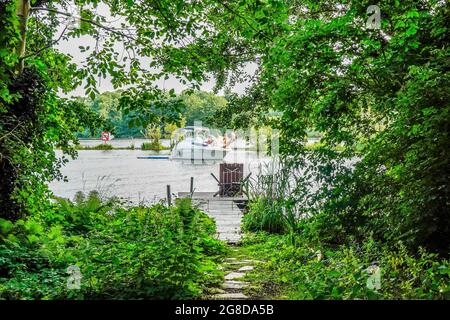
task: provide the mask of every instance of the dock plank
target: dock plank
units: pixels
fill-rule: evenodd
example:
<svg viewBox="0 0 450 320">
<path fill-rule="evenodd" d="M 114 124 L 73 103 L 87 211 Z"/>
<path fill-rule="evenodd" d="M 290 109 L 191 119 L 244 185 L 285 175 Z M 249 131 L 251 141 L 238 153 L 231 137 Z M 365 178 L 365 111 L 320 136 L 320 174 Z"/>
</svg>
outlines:
<svg viewBox="0 0 450 320">
<path fill-rule="evenodd" d="M 193 204 L 206 213 L 216 221 L 217 233 L 218 239 L 230 243 L 237 243 L 241 238 L 241 221 L 243 216 L 242 212 L 236 204 L 238 202 L 246 201 L 246 198 L 242 197 L 214 197 L 214 192 L 195 192 L 192 196 Z M 178 197 L 186 197 L 190 196 L 190 192 L 179 192 Z"/>
</svg>

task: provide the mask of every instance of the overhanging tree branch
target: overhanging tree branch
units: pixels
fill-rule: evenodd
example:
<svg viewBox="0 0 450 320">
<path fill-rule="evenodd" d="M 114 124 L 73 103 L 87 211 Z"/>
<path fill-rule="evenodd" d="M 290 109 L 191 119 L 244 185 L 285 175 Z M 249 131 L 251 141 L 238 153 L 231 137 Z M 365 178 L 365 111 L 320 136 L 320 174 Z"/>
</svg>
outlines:
<svg viewBox="0 0 450 320">
<path fill-rule="evenodd" d="M 115 28 L 109 27 L 95 21 L 81 17 L 79 17 L 80 21 L 82 21 L 96 26 L 100 28 L 110 32 L 121 36 L 126 38 L 130 40 L 136 41 L 136 38 L 128 34 L 122 32 Z M 73 15 L 69 13 L 50 8 L 42 7 L 33 7 L 29 9 L 31 12 L 40 11 L 45 11 L 61 15 L 68 17 L 72 17 Z"/>
<path fill-rule="evenodd" d="M 30 54 L 27 55 L 20 58 L 22 60 L 38 54 L 43 51 L 50 48 L 51 47 L 55 44 L 59 42 L 59 41 L 63 36 L 68 28 L 68 26 L 65 26 L 65 27 L 58 38 L 56 40 L 52 41 L 47 45 Z"/>
</svg>

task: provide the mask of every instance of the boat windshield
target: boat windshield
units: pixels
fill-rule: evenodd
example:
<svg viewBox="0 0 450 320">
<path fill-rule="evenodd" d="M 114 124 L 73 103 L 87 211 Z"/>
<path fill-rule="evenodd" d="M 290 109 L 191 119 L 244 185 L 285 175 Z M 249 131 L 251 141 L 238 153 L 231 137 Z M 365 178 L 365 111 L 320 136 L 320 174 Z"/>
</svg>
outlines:
<svg viewBox="0 0 450 320">
<path fill-rule="evenodd" d="M 205 140 L 210 136 L 210 132 L 207 128 L 197 127 L 188 127 L 184 128 L 180 128 L 176 133 L 176 137 L 179 138 L 184 139 L 188 138 L 195 139 L 201 139 Z"/>
</svg>

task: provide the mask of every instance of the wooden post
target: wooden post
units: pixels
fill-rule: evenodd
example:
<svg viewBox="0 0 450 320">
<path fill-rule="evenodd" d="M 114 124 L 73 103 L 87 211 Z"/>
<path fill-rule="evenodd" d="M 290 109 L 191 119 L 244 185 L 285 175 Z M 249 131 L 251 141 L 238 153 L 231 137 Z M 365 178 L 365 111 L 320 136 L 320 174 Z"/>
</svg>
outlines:
<svg viewBox="0 0 450 320">
<path fill-rule="evenodd" d="M 171 205 L 171 190 L 170 185 L 167 185 L 167 201 L 169 208 Z"/>
<path fill-rule="evenodd" d="M 191 177 L 190 180 L 190 192 L 191 198 L 192 198 L 194 190 L 194 177 Z"/>
</svg>

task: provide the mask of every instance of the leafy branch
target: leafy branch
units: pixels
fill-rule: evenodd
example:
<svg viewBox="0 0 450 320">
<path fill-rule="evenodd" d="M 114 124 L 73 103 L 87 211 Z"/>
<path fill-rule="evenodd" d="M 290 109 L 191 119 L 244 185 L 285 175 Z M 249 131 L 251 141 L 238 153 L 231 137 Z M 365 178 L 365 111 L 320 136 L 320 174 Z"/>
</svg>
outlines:
<svg viewBox="0 0 450 320">
<path fill-rule="evenodd" d="M 81 17 L 78 17 L 80 21 L 82 21 L 93 25 L 110 32 L 130 40 L 136 41 L 137 39 L 131 35 L 120 31 L 119 29 L 107 26 L 98 22 L 94 21 L 93 20 Z M 73 15 L 69 13 L 50 8 L 42 7 L 33 7 L 29 9 L 32 12 L 41 11 L 45 11 L 61 15 L 68 17 L 73 17 Z"/>
</svg>

